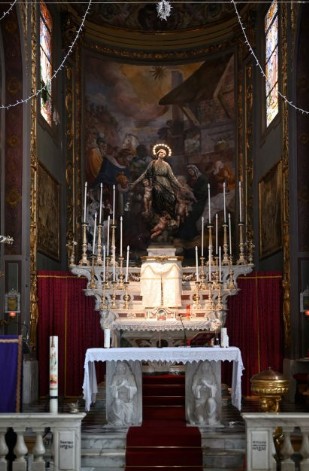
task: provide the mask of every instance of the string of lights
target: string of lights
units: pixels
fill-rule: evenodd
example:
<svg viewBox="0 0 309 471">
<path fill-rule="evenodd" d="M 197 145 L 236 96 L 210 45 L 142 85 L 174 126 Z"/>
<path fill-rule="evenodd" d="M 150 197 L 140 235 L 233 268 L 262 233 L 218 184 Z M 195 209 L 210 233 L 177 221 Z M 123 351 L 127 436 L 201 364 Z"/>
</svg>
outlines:
<svg viewBox="0 0 309 471">
<path fill-rule="evenodd" d="M 46 89 L 49 84 L 55 79 L 61 69 L 63 69 L 65 64 L 75 45 L 77 41 L 84 26 L 86 18 L 89 12 L 93 0 L 89 0 L 85 14 L 83 15 L 81 23 L 72 42 L 69 47 L 68 51 L 59 66 L 56 68 L 47 84 L 38 89 L 31 95 L 24 99 L 17 100 L 16 102 L 6 105 L 0 105 L 0 109 L 5 109 L 7 110 L 18 105 L 28 103 L 32 99 L 38 96 L 42 91 Z"/>
<path fill-rule="evenodd" d="M 249 41 L 241 18 L 237 8 L 236 2 L 233 0 L 231 0 L 232 5 L 233 4 L 238 21 L 240 26 L 242 30 L 243 35 L 245 39 L 245 43 L 248 47 L 251 54 L 254 58 L 257 66 L 265 80 L 268 84 L 268 81 L 265 73 Z M 307 111 L 299 107 L 298 107 L 282 93 L 278 89 L 278 95 L 290 106 L 295 109 L 295 110 L 307 115 L 309 114 L 309 111 Z"/>
<path fill-rule="evenodd" d="M 7 8 L 9 9 L 5 11 L 0 18 L 0 22 L 6 15 L 8 15 L 13 8 L 17 1 L 18 0 L 14 0 L 14 2 L 10 4 L 9 8 Z"/>
<path fill-rule="evenodd" d="M 18 105 L 27 103 L 32 99 L 38 96 L 56 77 L 63 68 L 77 41 L 84 26 L 86 18 L 90 10 L 91 4 L 100 3 L 93 0 L 89 0 L 85 14 L 83 15 L 81 23 L 73 40 L 67 52 L 58 68 L 53 73 L 49 82 L 38 89 L 31 95 L 24 99 L 17 100 L 16 102 L 6 105 L 0 104 L 0 109 L 5 109 L 7 110 Z M 241 18 L 235 0 L 221 1 L 221 3 L 232 3 L 240 26 L 247 46 L 256 63 L 257 66 L 265 80 L 267 81 L 266 75 L 249 41 Z M 166 20 L 171 13 L 172 7 L 168 0 L 161 0 L 157 4 L 157 13 L 160 18 Z M 309 111 L 303 109 L 297 106 L 282 93 L 278 90 L 279 96 L 290 106 L 297 111 L 301 112 L 303 114 L 309 115 Z M 0 21 L 10 12 L 18 0 L 15 0 L 5 12 L 0 16 Z M 119 2 L 103 2 L 106 3 L 141 3 L 139 2 Z M 293 3 L 293 0 L 288 0 L 287 3 Z M 176 1 L 172 3 L 184 3 Z M 77 2 L 81 4 L 86 2 Z"/>
</svg>

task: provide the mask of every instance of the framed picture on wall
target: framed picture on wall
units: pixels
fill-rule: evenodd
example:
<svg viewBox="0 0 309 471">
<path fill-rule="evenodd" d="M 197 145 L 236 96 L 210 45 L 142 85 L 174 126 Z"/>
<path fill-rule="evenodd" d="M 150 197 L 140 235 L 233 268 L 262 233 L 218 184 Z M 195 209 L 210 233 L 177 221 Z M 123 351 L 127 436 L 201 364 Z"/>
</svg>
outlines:
<svg viewBox="0 0 309 471">
<path fill-rule="evenodd" d="M 260 180 L 259 185 L 259 242 L 260 258 L 268 256 L 274 253 L 282 248 L 282 162 L 280 161 Z"/>
<path fill-rule="evenodd" d="M 38 230 L 37 243 L 38 251 L 54 259 L 59 260 L 60 254 L 59 243 L 60 231 L 59 208 L 60 197 L 59 192 L 59 184 L 47 170 L 39 163 L 38 172 L 38 199 L 37 206 L 38 214 L 37 220 Z"/>
</svg>

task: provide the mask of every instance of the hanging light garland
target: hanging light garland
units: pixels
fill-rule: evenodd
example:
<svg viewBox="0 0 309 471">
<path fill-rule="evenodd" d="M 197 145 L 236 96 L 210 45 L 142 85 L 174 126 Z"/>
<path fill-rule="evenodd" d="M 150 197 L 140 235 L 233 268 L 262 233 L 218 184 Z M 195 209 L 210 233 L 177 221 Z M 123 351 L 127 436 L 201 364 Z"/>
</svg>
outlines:
<svg viewBox="0 0 309 471">
<path fill-rule="evenodd" d="M 67 53 L 58 67 L 54 72 L 51 77 L 49 81 L 45 85 L 38 89 L 31 95 L 24 99 L 18 100 L 14 103 L 6 105 L 0 105 L 0 109 L 5 109 L 7 110 L 18 105 L 28 103 L 32 99 L 36 97 L 44 90 L 46 90 L 47 86 L 55 79 L 59 72 L 59 71 L 63 69 L 65 64 L 75 45 L 77 41 L 84 26 L 86 18 L 89 12 L 93 0 L 89 0 L 85 14 L 83 15 L 81 23 L 73 40 L 70 45 Z"/>
<path fill-rule="evenodd" d="M 71 53 L 80 35 L 81 31 L 84 26 L 86 18 L 89 12 L 92 0 L 89 0 L 86 11 L 82 19 L 80 26 L 77 31 L 76 35 L 69 47 L 68 51 L 58 68 L 54 72 L 50 80 L 47 84 L 36 91 L 36 92 L 24 99 L 18 100 L 14 103 L 6 105 L 0 105 L 0 109 L 8 109 L 16 106 L 20 104 L 28 103 L 33 98 L 37 97 L 58 74 L 61 69 L 63 69 L 67 59 Z M 246 43 L 252 56 L 254 57 L 256 64 L 265 80 L 267 81 L 266 75 L 249 41 L 239 13 L 236 4 L 235 0 L 230 0 L 233 6 Z M 172 7 L 168 0 L 161 0 L 156 4 L 158 17 L 163 20 L 167 20 L 171 13 Z M 303 109 L 297 106 L 283 94 L 278 90 L 279 96 L 290 106 L 303 114 L 309 115 L 309 111 Z M 15 0 L 6 11 L 0 16 L 0 21 L 9 13 L 17 2 L 17 0 Z M 140 3 L 138 2 L 105 2 L 108 3 Z M 175 1 L 174 3 L 184 3 Z"/>
<path fill-rule="evenodd" d="M 235 0 L 231 0 L 232 5 L 233 4 L 238 21 L 245 39 L 245 43 L 248 47 L 251 54 L 254 58 L 257 66 L 265 80 L 268 84 L 268 81 L 265 73 L 249 41 L 239 13 L 236 4 Z M 309 111 L 308 111 L 296 106 L 292 101 L 288 100 L 288 98 L 278 90 L 278 95 L 290 106 L 303 114 L 309 115 Z"/>
<path fill-rule="evenodd" d="M 17 0 L 14 0 L 14 2 L 10 4 L 9 8 L 7 8 L 9 9 L 5 11 L 0 18 L 0 22 L 6 15 L 8 15 L 13 8 L 14 6 L 17 2 Z"/>
</svg>

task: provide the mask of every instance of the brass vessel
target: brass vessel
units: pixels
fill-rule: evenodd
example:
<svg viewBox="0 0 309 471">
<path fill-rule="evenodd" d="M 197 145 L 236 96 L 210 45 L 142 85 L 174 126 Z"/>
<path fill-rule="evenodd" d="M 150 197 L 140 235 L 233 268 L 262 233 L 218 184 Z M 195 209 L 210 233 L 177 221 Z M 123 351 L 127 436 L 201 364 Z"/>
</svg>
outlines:
<svg viewBox="0 0 309 471">
<path fill-rule="evenodd" d="M 262 412 L 278 412 L 280 407 L 280 401 L 282 400 L 282 396 L 288 392 L 289 382 L 282 374 L 275 371 L 270 367 L 269 368 L 255 375 L 250 379 L 251 385 L 251 390 L 253 394 L 259 396 L 259 407 Z"/>
</svg>

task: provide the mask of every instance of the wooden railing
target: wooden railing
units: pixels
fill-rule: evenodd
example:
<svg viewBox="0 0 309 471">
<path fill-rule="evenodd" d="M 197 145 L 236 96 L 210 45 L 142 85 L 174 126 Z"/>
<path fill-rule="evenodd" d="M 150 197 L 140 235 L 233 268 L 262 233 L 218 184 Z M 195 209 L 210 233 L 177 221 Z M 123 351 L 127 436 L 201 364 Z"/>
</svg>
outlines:
<svg viewBox="0 0 309 471">
<path fill-rule="evenodd" d="M 12 413 L 0 413 L 0 471 L 7 471 L 9 468 L 9 461 L 12 461 L 12 471 L 45 471 L 47 462 L 51 462 L 54 470 L 59 471 L 63 470 L 70 471 L 80 471 L 81 467 L 81 422 L 85 415 L 84 413 L 68 414 L 28 413 L 10 414 Z"/>
<path fill-rule="evenodd" d="M 309 414 L 303 413 L 243 413 L 242 416 L 245 421 L 246 427 L 246 471 L 269 471 L 273 470 L 286 471 L 309 471 Z"/>
</svg>

